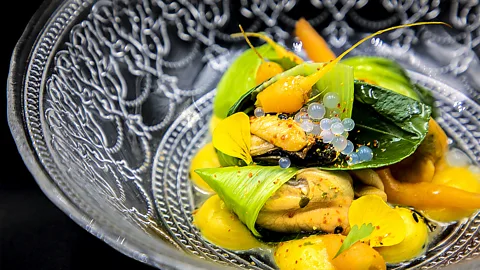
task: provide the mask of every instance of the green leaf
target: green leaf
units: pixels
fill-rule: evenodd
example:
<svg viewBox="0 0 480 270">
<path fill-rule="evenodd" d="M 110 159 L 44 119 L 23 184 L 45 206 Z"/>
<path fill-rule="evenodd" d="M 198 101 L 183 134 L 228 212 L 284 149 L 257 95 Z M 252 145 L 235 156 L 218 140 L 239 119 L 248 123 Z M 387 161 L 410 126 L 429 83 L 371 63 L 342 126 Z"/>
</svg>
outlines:
<svg viewBox="0 0 480 270">
<path fill-rule="evenodd" d="M 213 111 L 216 116 L 222 119 L 226 117 L 229 109 L 243 94 L 255 86 L 255 79 L 257 71 L 261 63 L 261 60 L 252 49 L 248 49 L 239 56 L 228 69 L 222 77 L 217 87 L 215 99 L 214 97 Z M 266 58 L 277 57 L 276 53 L 270 45 L 266 44 L 256 48 L 261 55 Z"/>
<path fill-rule="evenodd" d="M 361 163 L 350 166 L 346 164 L 337 164 L 328 168 L 321 168 L 328 170 L 346 170 L 372 168 L 377 168 L 397 163 L 414 153 L 425 137 L 428 131 L 428 124 L 431 113 L 431 108 L 427 105 L 415 100 L 389 90 L 362 82 L 355 81 L 355 99 L 352 118 L 355 122 L 355 129 L 350 133 L 348 138 L 356 145 L 367 145 L 373 150 L 374 158 L 370 161 Z"/>
<path fill-rule="evenodd" d="M 258 215 L 268 199 L 286 182 L 290 179 L 297 173 L 298 169 L 294 168 L 283 169 L 278 166 L 246 166 L 244 167 L 227 167 L 219 168 L 199 169 L 194 171 L 219 195 L 219 197 L 225 202 L 226 206 L 234 212 L 239 218 L 252 232 L 255 236 L 260 237 L 260 233 L 256 230 L 255 225 Z"/>
<path fill-rule="evenodd" d="M 334 259 L 343 252 L 348 249 L 357 242 L 363 239 L 371 234 L 374 230 L 374 226 L 370 223 L 368 224 L 362 224 L 360 228 L 356 225 L 353 226 L 345 239 L 342 245 L 335 256 L 334 255 Z"/>
<path fill-rule="evenodd" d="M 366 56 L 359 56 L 346 59 L 341 62 L 344 64 L 353 67 L 355 80 L 363 80 L 369 83 L 377 85 L 414 99 L 420 100 L 420 98 L 409 78 L 405 70 L 396 62 L 387 58 Z"/>
</svg>

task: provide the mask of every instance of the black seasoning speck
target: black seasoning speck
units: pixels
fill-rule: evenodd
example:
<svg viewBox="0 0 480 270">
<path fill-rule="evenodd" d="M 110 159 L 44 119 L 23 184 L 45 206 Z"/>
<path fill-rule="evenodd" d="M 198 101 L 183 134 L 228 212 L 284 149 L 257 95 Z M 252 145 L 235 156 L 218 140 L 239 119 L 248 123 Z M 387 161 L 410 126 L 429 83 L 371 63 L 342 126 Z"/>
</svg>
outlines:
<svg viewBox="0 0 480 270">
<path fill-rule="evenodd" d="M 416 223 L 420 222 L 419 221 L 417 214 L 414 212 L 413 211 L 412 215 Z"/>
<path fill-rule="evenodd" d="M 343 228 L 341 226 L 337 226 L 336 228 L 335 226 L 334 232 L 335 234 L 339 234 L 343 232 Z"/>
</svg>

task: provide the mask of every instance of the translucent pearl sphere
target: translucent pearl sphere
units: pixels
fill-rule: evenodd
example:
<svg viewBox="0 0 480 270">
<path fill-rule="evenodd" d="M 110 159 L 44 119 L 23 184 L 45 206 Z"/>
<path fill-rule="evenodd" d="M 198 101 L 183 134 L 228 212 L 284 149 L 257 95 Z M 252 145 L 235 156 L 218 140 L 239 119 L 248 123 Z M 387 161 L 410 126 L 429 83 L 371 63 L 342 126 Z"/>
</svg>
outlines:
<svg viewBox="0 0 480 270">
<path fill-rule="evenodd" d="M 333 133 L 329 130 L 323 130 L 320 135 L 322 138 L 324 143 L 328 143 L 332 142 L 333 138 L 335 137 Z"/>
<path fill-rule="evenodd" d="M 297 123 L 301 123 L 305 120 L 309 120 L 309 117 L 307 113 L 305 112 L 299 111 L 301 112 L 299 112 L 295 115 L 294 119 Z"/>
<path fill-rule="evenodd" d="M 341 136 L 335 136 L 332 141 L 332 144 L 335 149 L 335 150 L 340 152 L 344 150 L 346 148 L 347 144 L 347 139 L 345 137 Z"/>
<path fill-rule="evenodd" d="M 347 140 L 347 143 L 345 148 L 341 153 L 345 155 L 348 155 L 352 153 L 354 149 L 354 147 L 353 143 L 349 140 Z"/>
<path fill-rule="evenodd" d="M 320 121 L 320 126 L 322 129 L 323 130 L 330 130 L 332 122 L 330 119 L 326 118 L 325 118 Z"/>
<path fill-rule="evenodd" d="M 323 118 L 326 112 L 326 110 L 324 106 L 322 104 L 318 103 L 311 103 L 308 107 L 307 112 L 310 118 L 314 119 L 315 120 L 319 120 Z"/>
<path fill-rule="evenodd" d="M 318 136 L 316 135 L 320 135 L 322 130 L 320 126 L 320 124 L 314 123 L 313 126 L 313 128 L 311 132 L 312 134 Z"/>
<path fill-rule="evenodd" d="M 337 107 L 340 102 L 340 97 L 337 93 L 333 92 L 328 92 L 330 93 L 326 93 L 323 98 L 324 107 L 332 109 Z"/>
<path fill-rule="evenodd" d="M 291 163 L 290 159 L 287 157 L 283 157 L 279 159 L 279 165 L 280 167 L 285 169 L 290 167 Z"/>
<path fill-rule="evenodd" d="M 265 116 L 265 113 L 262 107 L 257 107 L 254 111 L 255 118 L 256 117 L 261 117 Z"/>
<path fill-rule="evenodd" d="M 314 126 L 313 122 L 311 120 L 307 119 L 308 120 L 303 120 L 300 124 L 300 125 L 305 132 L 309 133 L 313 130 Z"/>
<path fill-rule="evenodd" d="M 342 123 L 345 129 L 345 131 L 352 131 L 354 129 L 355 125 L 355 123 L 353 119 L 349 118 L 344 118 L 346 119 L 343 119 Z"/>
<path fill-rule="evenodd" d="M 342 134 L 344 132 L 344 128 L 342 123 L 340 122 L 336 122 L 331 125 L 331 130 L 333 134 L 338 135 Z"/>
<path fill-rule="evenodd" d="M 360 146 L 357 151 L 360 161 L 369 161 L 373 159 L 373 152 L 371 148 L 367 146 Z"/>
<path fill-rule="evenodd" d="M 354 152 L 349 155 L 349 160 L 348 158 L 347 162 L 349 165 L 354 165 L 359 163 L 360 161 L 358 154 Z"/>
</svg>

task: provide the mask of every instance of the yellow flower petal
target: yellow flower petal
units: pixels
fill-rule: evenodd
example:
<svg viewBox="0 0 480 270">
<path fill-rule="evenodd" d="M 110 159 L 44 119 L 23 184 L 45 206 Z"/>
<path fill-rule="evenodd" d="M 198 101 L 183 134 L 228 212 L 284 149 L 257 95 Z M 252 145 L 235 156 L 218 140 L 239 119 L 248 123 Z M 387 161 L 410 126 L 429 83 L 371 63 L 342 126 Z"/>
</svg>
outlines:
<svg viewBox="0 0 480 270">
<path fill-rule="evenodd" d="M 405 224 L 400 214 L 389 206 L 377 195 L 367 195 L 353 201 L 349 210 L 349 223 L 351 228 L 355 225 L 360 226 L 363 224 L 367 224 L 371 223 L 375 228 L 371 235 L 363 239 L 363 241 L 369 241 L 371 247 L 390 246 L 400 243 L 405 238 L 406 232 Z"/>
<path fill-rule="evenodd" d="M 239 112 L 228 117 L 219 122 L 213 133 L 212 139 L 213 145 L 216 149 L 227 155 L 239 158 L 243 160 L 248 164 L 252 163 L 252 158 L 250 154 L 251 139 L 250 128 L 250 121 L 248 116 L 244 112 Z"/>
</svg>

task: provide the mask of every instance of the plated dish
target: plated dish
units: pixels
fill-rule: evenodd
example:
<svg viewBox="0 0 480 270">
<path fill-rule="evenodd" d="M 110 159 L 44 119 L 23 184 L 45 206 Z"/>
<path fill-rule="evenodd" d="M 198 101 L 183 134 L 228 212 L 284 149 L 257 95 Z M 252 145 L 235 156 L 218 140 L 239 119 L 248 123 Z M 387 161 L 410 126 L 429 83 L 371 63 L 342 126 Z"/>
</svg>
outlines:
<svg viewBox="0 0 480 270">
<path fill-rule="evenodd" d="M 189 173 L 194 184 L 211 195 L 194 213 L 194 222 L 206 240 L 229 250 L 263 252 L 270 250 L 276 266 L 282 269 L 382 269 L 417 259 L 425 254 L 434 237 L 432 227 L 443 226 L 470 216 L 480 208 L 480 175 L 467 156 L 457 149 L 449 148 L 447 136 L 436 122 L 431 91 L 413 82 L 401 65 L 388 58 L 359 56 L 347 58 L 349 52 L 367 39 L 392 29 L 383 30 L 364 39 L 337 57 L 313 28 L 304 20 L 298 20 L 294 33 L 300 40 L 308 58 L 304 59 L 262 34 L 241 32 L 250 48 L 239 56 L 229 68 L 218 85 L 214 103 L 214 114 L 210 122 L 211 141 L 201 148 L 192 161 Z M 265 45 L 254 47 L 249 38 L 260 38 Z M 401 27 L 414 27 L 418 25 L 406 25 Z"/>
<path fill-rule="evenodd" d="M 8 88 L 8 118 L 11 130 L 25 163 L 46 195 L 61 209 L 86 230 L 126 255 L 161 269 L 215 269 L 230 266 L 252 269 L 275 269 L 274 250 L 280 238 L 271 237 L 268 241 L 265 229 L 257 228 L 262 237 L 253 239 L 265 245 L 258 249 L 240 250 L 216 244 L 194 224 L 194 214 L 212 194 L 192 183 L 193 175 L 189 177 L 192 160 L 211 139 L 209 128 L 212 112 L 225 105 L 224 114 L 242 95 L 223 95 L 222 101 L 232 98 L 231 104 L 215 102 L 222 92 L 214 90 L 221 75 L 226 71 L 237 54 L 248 48 L 245 39 L 229 35 L 239 31 L 239 22 L 250 32 L 265 32 L 275 41 L 296 52 L 299 43 L 293 43 L 295 21 L 304 15 L 322 34 L 338 55 L 366 34 L 390 26 L 411 22 L 439 20 L 451 23 L 453 30 L 443 26 L 429 26 L 401 29 L 368 41 L 345 57 L 341 63 L 357 55 L 378 55 L 394 59 L 405 68 L 411 83 L 431 90 L 435 100 L 434 118 L 447 134 L 451 157 L 464 152 L 477 166 L 479 161 L 479 121 L 480 107 L 478 103 L 478 26 L 475 19 L 475 8 L 461 1 L 406 2 L 396 1 L 362 1 L 355 4 L 339 1 L 333 7 L 324 1 L 212 1 L 108 1 L 66 0 L 43 4 L 20 40 L 12 58 Z M 392 269 L 461 267 L 458 263 L 478 258 L 480 216 L 475 213 L 456 222 L 433 223 L 427 250 L 415 259 L 398 264 L 388 264 Z M 278 153 L 270 152 L 261 166 L 278 166 Z M 249 80 L 238 80 L 245 92 L 259 84 Z M 305 63 L 313 59 L 305 54 L 308 44 L 304 42 L 303 49 L 298 54 Z M 291 169 L 304 166 L 296 164 L 296 156 L 289 156 Z M 249 37 L 256 47 L 266 43 L 256 37 Z M 355 133 L 345 138 L 353 142 Z M 272 62 L 271 58 L 264 56 L 266 62 Z M 259 65 L 261 60 L 252 52 Z"/>
</svg>

